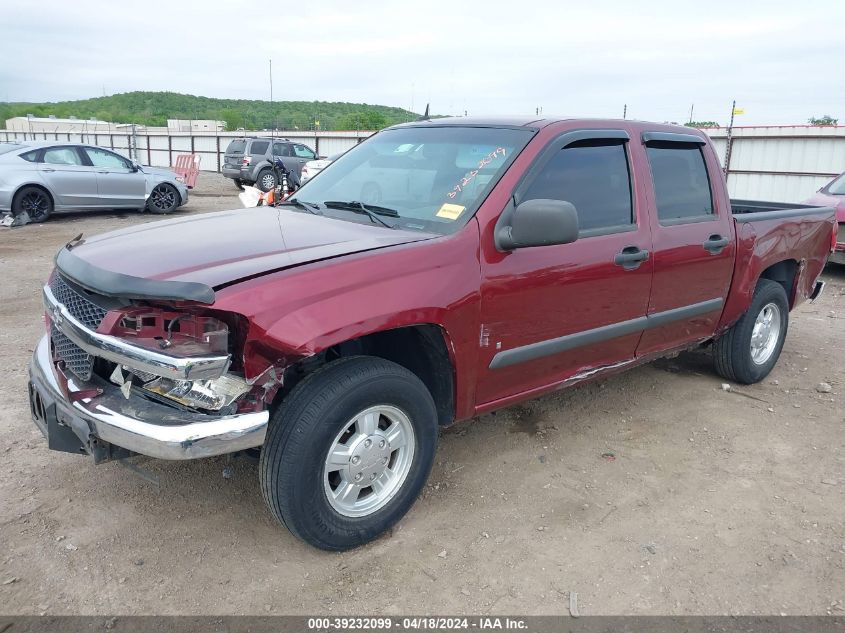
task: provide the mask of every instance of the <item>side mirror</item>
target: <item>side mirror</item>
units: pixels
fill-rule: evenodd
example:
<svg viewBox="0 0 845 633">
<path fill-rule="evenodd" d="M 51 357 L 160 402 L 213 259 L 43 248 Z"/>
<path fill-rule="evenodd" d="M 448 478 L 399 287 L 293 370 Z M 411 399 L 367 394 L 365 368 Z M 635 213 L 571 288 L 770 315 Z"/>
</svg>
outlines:
<svg viewBox="0 0 845 633">
<path fill-rule="evenodd" d="M 137 161 L 133 160 L 131 160 L 131 165 L 130 169 L 133 173 L 135 172 L 142 171 L 141 166 Z"/>
<path fill-rule="evenodd" d="M 496 247 L 501 251 L 510 251 L 518 248 L 572 243 L 577 240 L 579 232 L 577 211 L 570 202 L 550 199 L 536 199 L 523 202 L 514 208 L 513 202 L 505 210 L 496 225 L 495 234 Z"/>
</svg>

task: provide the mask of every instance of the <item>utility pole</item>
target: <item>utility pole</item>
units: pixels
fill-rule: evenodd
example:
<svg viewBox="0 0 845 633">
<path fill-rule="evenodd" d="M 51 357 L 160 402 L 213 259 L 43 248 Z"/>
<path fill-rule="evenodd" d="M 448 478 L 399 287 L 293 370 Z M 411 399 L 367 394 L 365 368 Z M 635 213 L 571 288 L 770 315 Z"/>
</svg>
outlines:
<svg viewBox="0 0 845 633">
<path fill-rule="evenodd" d="M 694 104 L 695 103 L 691 104 L 690 112 L 689 116 L 688 123 L 692 123 L 694 119 L 693 120 L 694 110 Z"/>
<path fill-rule="evenodd" d="M 732 131 L 736 107 L 736 101 L 733 99 L 731 110 L 730 122 L 727 130 L 726 139 L 726 143 L 724 164 L 724 168 L 723 166 L 726 181 L 729 174 L 730 161 L 732 148 Z"/>
<path fill-rule="evenodd" d="M 271 123 L 272 130 L 271 131 L 271 139 L 274 135 L 275 129 L 275 118 L 273 115 L 273 83 L 272 64 L 272 60 L 270 57 L 269 62 L 269 85 L 270 89 Z"/>
<path fill-rule="evenodd" d="M 623 120 L 627 118 L 627 104 L 624 104 L 623 109 Z"/>
</svg>

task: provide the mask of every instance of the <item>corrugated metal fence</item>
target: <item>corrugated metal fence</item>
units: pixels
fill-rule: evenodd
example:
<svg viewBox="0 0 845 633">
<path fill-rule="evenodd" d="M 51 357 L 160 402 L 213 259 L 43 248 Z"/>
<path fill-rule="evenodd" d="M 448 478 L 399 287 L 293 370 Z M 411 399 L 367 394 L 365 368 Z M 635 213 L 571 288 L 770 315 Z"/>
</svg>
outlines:
<svg viewBox="0 0 845 633">
<path fill-rule="evenodd" d="M 745 199 L 757 199 L 788 202 L 798 202 L 807 198 L 832 178 L 845 170 L 845 126 L 760 126 L 756 127 L 735 127 L 732 134 L 730 160 L 727 182 L 731 197 Z M 721 161 L 724 162 L 727 137 L 726 128 L 705 130 L 713 141 Z"/>
<path fill-rule="evenodd" d="M 199 133 L 189 134 L 147 133 L 140 130 L 133 134 L 130 126 L 110 134 L 96 133 L 39 132 L 29 133 L 0 130 L 0 141 L 21 140 L 49 140 L 97 145 L 111 149 L 125 156 L 133 158 L 146 165 L 165 167 L 174 165 L 178 154 L 191 153 L 200 155 L 200 169 L 204 171 L 220 171 L 227 146 L 232 139 L 245 135 L 270 138 L 283 138 L 309 146 L 319 155 L 328 156 L 345 151 L 371 135 L 371 131 L 335 131 L 270 133 L 266 132 Z"/>
<path fill-rule="evenodd" d="M 845 171 L 845 126 L 767 126 L 734 128 L 727 186 L 732 197 L 792 202 L 802 201 L 840 172 Z M 108 134 L 87 134 L 56 132 L 35 132 L 36 139 L 88 143 L 104 146 L 153 166 L 170 166 L 175 164 L 175 155 L 183 153 L 195 153 L 201 156 L 200 168 L 205 171 L 220 171 L 226 148 L 231 139 L 245 133 L 201 133 L 187 134 L 147 133 L 140 130 L 133 134 L 130 127 L 122 127 L 119 132 Z M 373 133 L 366 131 L 330 131 L 308 132 L 291 131 L 274 135 L 307 145 L 321 155 L 327 156 L 347 150 Z M 724 160 L 727 131 L 721 128 L 705 130 L 713 140 L 720 159 Z M 0 141 L 32 139 L 33 134 L 0 130 Z M 252 136 L 271 137 L 269 132 L 246 132 Z"/>
</svg>

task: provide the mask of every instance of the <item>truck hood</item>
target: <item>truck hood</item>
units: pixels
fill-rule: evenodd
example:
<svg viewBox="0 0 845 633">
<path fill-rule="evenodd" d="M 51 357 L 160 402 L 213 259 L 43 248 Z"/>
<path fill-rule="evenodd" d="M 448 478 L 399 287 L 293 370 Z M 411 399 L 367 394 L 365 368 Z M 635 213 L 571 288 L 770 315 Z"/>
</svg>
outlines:
<svg viewBox="0 0 845 633">
<path fill-rule="evenodd" d="M 393 229 L 272 207 L 256 208 L 205 214 L 142 225 L 72 242 L 57 255 L 57 268 L 89 289 L 107 294 L 139 298 L 163 298 L 207 301 L 212 289 L 241 280 L 315 261 L 432 238 L 435 234 Z M 204 287 L 207 291 L 203 300 L 196 290 Z M 180 289 L 195 289 L 180 296 Z"/>
</svg>

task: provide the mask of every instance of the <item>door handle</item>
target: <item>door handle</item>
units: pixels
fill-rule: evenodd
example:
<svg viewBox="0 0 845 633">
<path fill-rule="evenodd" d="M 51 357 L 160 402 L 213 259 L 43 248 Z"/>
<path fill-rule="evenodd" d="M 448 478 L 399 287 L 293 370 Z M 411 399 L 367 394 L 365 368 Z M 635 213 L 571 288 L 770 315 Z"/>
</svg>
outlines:
<svg viewBox="0 0 845 633">
<path fill-rule="evenodd" d="M 729 244 L 729 239 L 718 234 L 714 234 L 704 241 L 703 245 L 704 249 L 714 255 L 719 253 Z"/>
<path fill-rule="evenodd" d="M 106 170 L 101 170 L 103 171 L 97 171 L 97 173 L 102 174 L 106 174 L 110 173 L 110 172 Z"/>
<path fill-rule="evenodd" d="M 649 256 L 649 251 L 635 246 L 628 246 L 614 256 L 614 263 L 620 266 L 626 270 L 633 270 L 639 267 L 641 263 L 647 260 Z"/>
<path fill-rule="evenodd" d="M 56 170 L 52 168 L 43 168 L 42 172 L 43 171 L 45 172 L 52 173 L 56 171 Z"/>
</svg>

